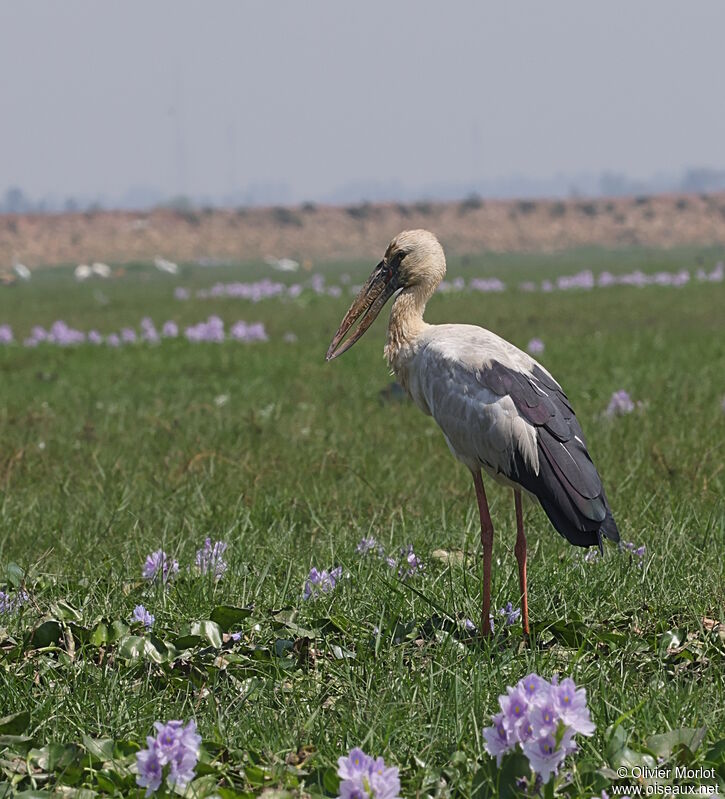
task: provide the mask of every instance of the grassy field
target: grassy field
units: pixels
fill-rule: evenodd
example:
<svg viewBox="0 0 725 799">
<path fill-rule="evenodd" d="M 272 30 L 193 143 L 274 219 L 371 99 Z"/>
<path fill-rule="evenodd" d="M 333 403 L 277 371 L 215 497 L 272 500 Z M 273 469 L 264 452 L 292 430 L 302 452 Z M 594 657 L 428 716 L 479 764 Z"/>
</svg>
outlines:
<svg viewBox="0 0 725 799">
<path fill-rule="evenodd" d="M 271 340 L 257 344 L 166 341 L 157 346 L 0 347 L 0 589 L 29 596 L 21 610 L 0 616 L 0 796 L 61 791 L 63 796 L 142 795 L 129 768 L 156 720 L 195 718 L 205 747 L 189 796 L 336 796 L 335 760 L 356 745 L 400 768 L 403 797 L 522 796 L 520 757 L 496 767 L 481 738 L 502 692 L 528 673 L 569 675 L 586 688 L 596 731 L 566 763 L 556 788 L 562 795 L 590 797 L 611 785 L 620 766 L 686 763 L 717 768 L 725 791 L 725 637 L 712 623 L 725 620 L 725 312 L 725 284 L 692 283 L 684 288 L 612 288 L 554 293 L 444 294 L 431 300 L 427 321 L 480 323 L 523 347 L 535 335 L 547 345 L 539 360 L 559 379 L 572 399 L 625 540 L 647 548 L 643 561 L 611 546 L 593 563 L 555 533 L 540 508 L 528 507 L 530 615 L 536 632 L 530 647 L 523 644 L 520 627 L 497 624 L 494 640 L 482 643 L 465 631 L 464 619 L 479 619 L 481 585 L 478 520 L 470 475 L 452 459 L 437 426 L 411 405 L 380 394 L 391 381 L 382 358 L 382 320 L 342 359 L 325 365 L 324 352 L 351 298 L 303 295 L 296 301 L 174 300 L 173 286 L 206 287 L 216 280 L 249 280 L 267 273 L 261 264 L 183 271 L 177 279 L 131 264 L 122 279 L 76 285 L 65 268 L 37 272 L 31 283 L 0 291 L 0 323 L 11 323 L 18 338 L 59 318 L 79 327 L 109 332 L 147 317 L 190 325 L 214 313 L 226 320 L 264 321 Z M 513 283 L 592 268 L 595 272 L 710 267 L 722 254 L 711 251 L 627 251 L 451 259 L 449 277 L 495 275 Z M 513 496 L 488 482 L 495 529 L 493 607 L 517 600 Z M 425 571 L 401 581 L 382 559 L 355 551 L 364 536 L 374 536 L 388 555 L 411 543 Z M 204 538 L 227 541 L 228 570 L 218 582 L 191 569 Z M 145 555 L 160 548 L 179 560 L 180 572 L 165 588 L 141 579 Z M 308 571 L 340 565 L 344 575 L 333 592 L 306 602 L 301 596 Z M 643 404 L 635 413 L 612 419 L 603 415 L 611 394 L 620 388 Z M 372 264 L 353 263 L 320 268 L 332 283 L 342 271 L 360 283 Z M 138 603 L 156 616 L 151 634 L 129 622 Z"/>
</svg>

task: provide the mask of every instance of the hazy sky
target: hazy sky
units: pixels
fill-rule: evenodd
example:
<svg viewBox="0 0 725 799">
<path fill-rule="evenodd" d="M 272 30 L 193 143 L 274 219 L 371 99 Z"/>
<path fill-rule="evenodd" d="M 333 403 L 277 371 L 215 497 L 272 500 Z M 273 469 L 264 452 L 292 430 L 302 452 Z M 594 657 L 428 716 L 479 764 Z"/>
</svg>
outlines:
<svg viewBox="0 0 725 799">
<path fill-rule="evenodd" d="M 595 3 L 573 0 L 539 2 L 410 0 L 259 2 L 215 0 L 68 0 L 58 1 L 0 0 L 0 192 L 15 184 L 34 197 L 49 193 L 119 196 L 131 186 L 149 186 L 165 193 L 222 194 L 257 183 L 288 184 L 293 199 L 314 198 L 352 181 L 397 182 L 410 187 L 518 174 L 533 177 L 614 169 L 637 178 L 694 166 L 725 167 L 725 104 L 723 100 L 725 5 L 721 0 L 646 0 Z"/>
</svg>

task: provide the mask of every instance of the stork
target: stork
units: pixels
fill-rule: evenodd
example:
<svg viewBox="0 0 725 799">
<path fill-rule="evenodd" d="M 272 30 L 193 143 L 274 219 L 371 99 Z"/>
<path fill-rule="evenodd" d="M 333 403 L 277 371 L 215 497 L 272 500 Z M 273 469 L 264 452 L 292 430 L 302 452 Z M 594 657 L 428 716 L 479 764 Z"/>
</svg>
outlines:
<svg viewBox="0 0 725 799">
<path fill-rule="evenodd" d="M 527 545 L 523 522 L 522 493 L 539 501 L 555 529 L 573 545 L 602 547 L 602 537 L 619 542 L 619 534 L 601 480 L 586 447 L 583 434 L 567 396 L 552 375 L 533 358 L 496 334 L 480 327 L 466 324 L 428 325 L 423 319 L 424 308 L 447 272 L 444 251 L 435 236 L 427 230 L 411 230 L 397 235 L 349 308 L 331 342 L 325 359 L 329 362 L 349 349 L 369 328 L 389 298 L 394 297 L 384 354 L 396 377 L 416 405 L 439 424 L 452 454 L 472 472 L 480 518 L 483 559 L 483 593 L 480 632 L 485 636 L 490 634 L 489 616 L 493 531 L 481 470 L 500 483 L 513 489 L 517 530 L 514 552 L 517 560 L 524 635 L 529 634 L 526 558 Z M 358 319 L 360 324 L 346 340 L 345 336 Z"/>
</svg>

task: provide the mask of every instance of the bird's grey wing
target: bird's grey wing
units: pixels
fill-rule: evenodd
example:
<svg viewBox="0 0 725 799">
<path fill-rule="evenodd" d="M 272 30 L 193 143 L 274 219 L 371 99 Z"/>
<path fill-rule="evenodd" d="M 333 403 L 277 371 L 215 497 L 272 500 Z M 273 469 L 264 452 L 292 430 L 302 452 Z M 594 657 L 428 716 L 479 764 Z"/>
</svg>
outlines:
<svg viewBox="0 0 725 799">
<path fill-rule="evenodd" d="M 570 402 L 558 383 L 535 362 L 530 370 L 523 371 L 511 368 L 497 361 L 492 361 L 478 371 L 480 382 L 494 393 L 510 397 L 520 415 L 535 429 L 539 459 L 539 473 L 533 472 L 525 459 L 513 457 L 511 477 L 537 496 L 555 527 L 573 543 L 586 546 L 599 543 L 602 534 L 616 541 L 619 535 L 605 496 L 601 480 L 587 449 L 583 434 Z"/>
</svg>

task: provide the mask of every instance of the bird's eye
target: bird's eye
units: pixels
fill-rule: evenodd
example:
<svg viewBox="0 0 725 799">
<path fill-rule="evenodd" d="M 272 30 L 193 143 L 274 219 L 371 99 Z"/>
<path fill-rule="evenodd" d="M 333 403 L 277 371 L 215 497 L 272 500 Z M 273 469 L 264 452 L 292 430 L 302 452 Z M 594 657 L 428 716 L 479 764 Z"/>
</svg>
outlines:
<svg viewBox="0 0 725 799">
<path fill-rule="evenodd" d="M 398 267 L 404 258 L 406 254 L 404 251 L 398 251 L 395 255 L 393 260 L 396 267 Z"/>
</svg>

